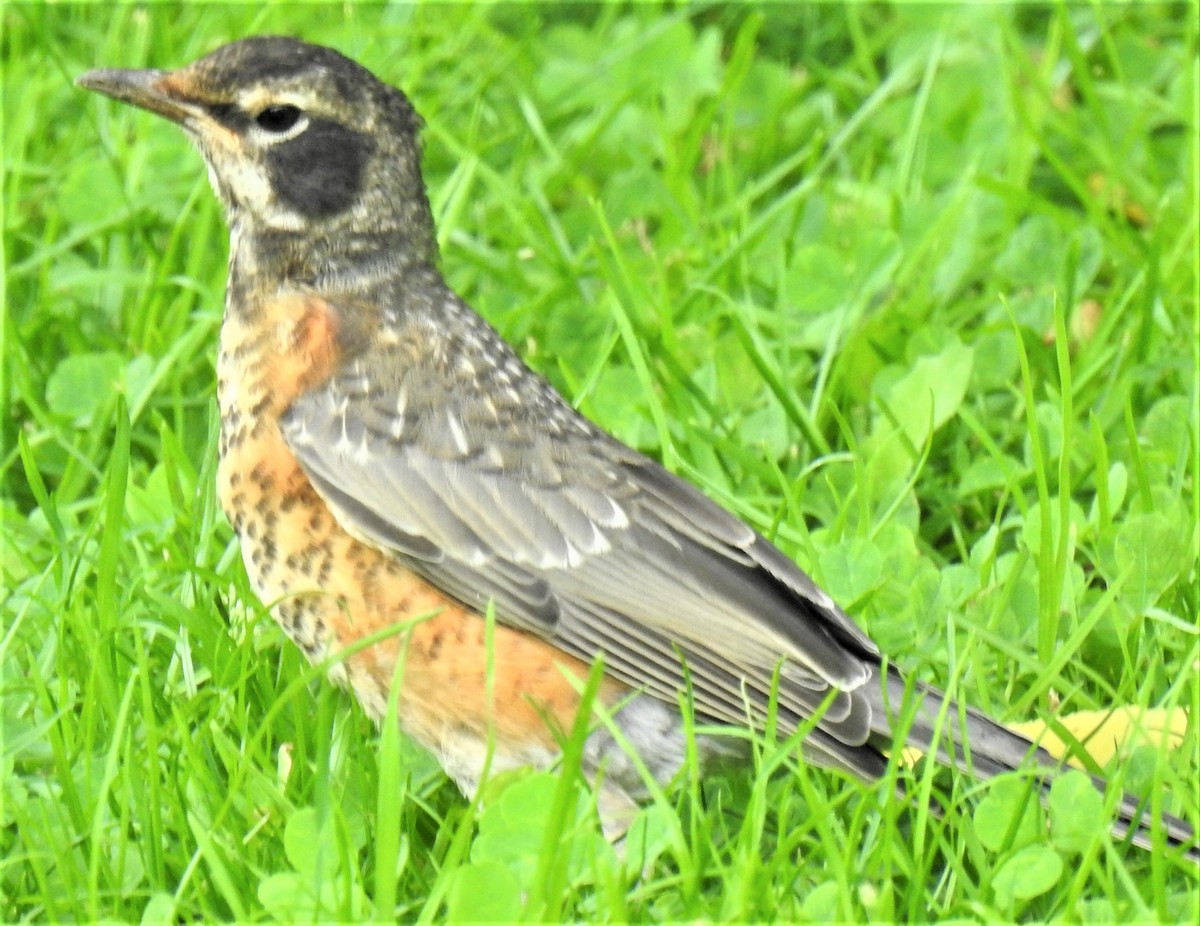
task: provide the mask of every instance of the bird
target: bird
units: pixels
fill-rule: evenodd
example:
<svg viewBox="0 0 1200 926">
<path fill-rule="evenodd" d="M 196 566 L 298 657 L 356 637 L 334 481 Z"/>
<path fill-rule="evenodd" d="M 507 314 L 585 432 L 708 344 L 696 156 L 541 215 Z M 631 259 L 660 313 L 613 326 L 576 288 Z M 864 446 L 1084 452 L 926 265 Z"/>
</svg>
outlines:
<svg viewBox="0 0 1200 926">
<path fill-rule="evenodd" d="M 255 36 L 232 42 L 179 69 L 96 69 L 79 77 L 78 85 L 161 116 L 180 126 L 201 153 L 230 230 L 228 282 L 217 356 L 220 502 L 239 540 L 251 588 L 310 661 L 331 663 L 330 678 L 349 688 L 376 723 L 385 719 L 394 684 L 399 723 L 470 797 L 490 773 L 553 766 L 581 705 L 581 681 L 600 659 L 604 671 L 594 699 L 611 720 L 591 726 L 582 757 L 606 836 L 619 840 L 648 792 L 641 767 L 659 783 L 670 782 L 688 756 L 687 705 L 711 728 L 747 728 L 772 715 L 781 735 L 806 729 L 801 748 L 806 761 L 871 781 L 885 775 L 891 750 L 906 743 L 979 778 L 1030 768 L 1043 796 L 1061 763 L 1023 735 L 900 671 L 846 612 L 774 544 L 687 482 L 584 418 L 451 288 L 439 269 L 439 250 L 421 166 L 421 120 L 408 96 L 336 50 L 284 36 Z M 1141 847 L 1165 847 L 1200 862 L 1200 849 L 1188 824 L 1171 816 L 1150 817 L 1131 796 L 1120 795 L 1110 829 Z M 730 754 L 728 738 L 704 731 L 694 739 L 703 762 Z"/>
</svg>

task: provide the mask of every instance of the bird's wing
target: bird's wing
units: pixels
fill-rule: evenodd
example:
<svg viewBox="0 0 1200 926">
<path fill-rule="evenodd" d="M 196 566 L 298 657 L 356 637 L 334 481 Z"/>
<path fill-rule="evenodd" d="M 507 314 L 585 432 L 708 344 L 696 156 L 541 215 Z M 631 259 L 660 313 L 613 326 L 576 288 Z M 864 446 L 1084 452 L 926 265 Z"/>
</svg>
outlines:
<svg viewBox="0 0 1200 926">
<path fill-rule="evenodd" d="M 831 764 L 862 770 L 853 756 L 871 733 L 871 707 L 861 688 L 874 672 L 878 652 L 867 636 L 800 570 L 769 542 L 681 479 L 592 426 L 519 361 L 494 330 L 455 300 L 452 338 L 425 322 L 392 320 L 368 351 L 346 362 L 336 376 L 294 402 L 280 421 L 283 433 L 313 484 L 349 533 L 393 553 L 443 592 L 481 610 L 492 600 L 498 620 L 533 633 L 586 661 L 603 652 L 608 669 L 625 683 L 673 702 L 685 683 L 679 657 L 685 657 L 698 710 L 715 720 L 744 725 L 748 708 L 765 714 L 774 672 L 780 670 L 779 712 L 787 727 L 810 715 L 829 697 L 815 746 Z"/>
</svg>

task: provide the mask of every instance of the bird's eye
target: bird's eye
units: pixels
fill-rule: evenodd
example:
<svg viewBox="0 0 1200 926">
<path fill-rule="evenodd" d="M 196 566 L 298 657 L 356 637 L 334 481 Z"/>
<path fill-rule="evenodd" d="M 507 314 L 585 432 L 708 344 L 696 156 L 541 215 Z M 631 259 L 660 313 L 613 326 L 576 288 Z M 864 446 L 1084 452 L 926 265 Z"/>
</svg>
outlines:
<svg viewBox="0 0 1200 926">
<path fill-rule="evenodd" d="M 287 132 L 296 125 L 301 116 L 301 111 L 297 106 L 284 104 L 269 106 L 259 112 L 254 118 L 255 123 L 264 130 L 275 133 Z"/>
</svg>

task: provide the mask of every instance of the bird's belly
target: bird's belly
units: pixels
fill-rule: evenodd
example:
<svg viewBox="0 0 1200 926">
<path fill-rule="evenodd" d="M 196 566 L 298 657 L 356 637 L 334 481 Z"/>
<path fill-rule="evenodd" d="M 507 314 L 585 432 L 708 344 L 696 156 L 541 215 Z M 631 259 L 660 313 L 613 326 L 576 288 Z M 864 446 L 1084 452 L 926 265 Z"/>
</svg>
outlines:
<svg viewBox="0 0 1200 926">
<path fill-rule="evenodd" d="M 277 420 L 299 393 L 313 385 L 311 373 L 332 363 L 327 320 L 311 300 L 276 301 L 254 327 L 227 314 L 218 363 L 218 398 L 222 424 L 217 484 L 220 501 L 241 542 L 244 561 L 253 589 L 291 639 L 316 663 L 353 648 L 329 670 L 332 679 L 350 688 L 372 719 L 383 720 L 393 682 L 401 684 L 397 715 L 404 731 L 429 749 L 467 794 L 476 790 L 491 741 L 493 772 L 522 765 L 546 766 L 559 754 L 555 734 L 572 728 L 588 666 L 541 639 L 497 622 L 490 631 L 480 613 L 449 598 L 407 568 L 396 555 L 347 534 L 309 480 L 282 435 Z M 684 754 L 683 727 L 675 708 L 641 694 L 625 705 L 629 688 L 612 679 L 604 679 L 598 700 L 610 709 L 623 705 L 618 721 L 628 740 L 652 757 L 651 772 L 662 781 L 672 776 Z M 589 740 L 585 763 L 589 772 L 602 765 L 619 772 L 602 795 L 606 822 L 626 815 L 638 775 L 607 732 L 597 731 Z M 292 374 L 300 368 L 310 372 L 306 382 Z"/>
<path fill-rule="evenodd" d="M 521 766 L 548 767 L 560 754 L 555 737 L 572 728 L 588 667 L 535 636 L 495 623 L 489 635 L 485 618 L 443 595 L 387 553 L 355 539 L 342 530 L 281 441 L 249 441 L 222 457 L 218 474 L 222 504 L 239 535 L 247 571 L 256 593 L 292 640 L 316 663 L 373 636 L 377 640 L 330 667 L 330 679 L 350 689 L 376 723 L 385 718 L 392 683 L 402 685 L 396 711 L 403 731 L 432 752 L 443 768 L 469 796 L 479 787 L 490 745 L 492 774 Z M 688 751 L 684 725 L 676 708 L 605 678 L 599 693 L 599 703 L 616 712 L 616 725 L 653 777 L 664 785 L 680 768 Z M 636 765 L 608 730 L 598 725 L 584 746 L 583 767 L 589 778 L 604 769 L 598 799 L 605 830 L 611 838 L 625 832 L 646 792 Z M 705 738 L 697 744 L 702 758 L 723 754 L 729 745 Z"/>
<path fill-rule="evenodd" d="M 439 727 L 486 729 L 488 716 L 493 716 L 498 736 L 553 741 L 534 704 L 568 727 L 579 697 L 561 669 L 586 677 L 586 667 L 545 642 L 502 625 L 494 626 L 491 690 L 495 708 L 486 706 L 488 650 L 483 617 L 446 597 L 402 565 L 393 555 L 358 541 L 342 530 L 277 433 L 232 447 L 220 460 L 219 479 L 221 502 L 241 541 L 244 561 L 255 591 L 286 632 L 314 662 L 376 634 L 382 638 L 332 670 L 333 677 L 347 681 L 371 716 L 381 718 L 393 677 L 402 679 L 402 722 L 421 740 L 435 738 Z"/>
<path fill-rule="evenodd" d="M 273 425 L 255 425 L 244 407 L 240 416 L 224 416 L 247 427 L 224 440 L 217 474 L 221 505 L 239 537 L 248 575 L 257 596 L 311 661 L 318 662 L 369 638 L 378 639 L 332 666 L 328 674 L 336 682 L 350 688 L 369 715 L 378 722 L 384 717 L 393 680 L 401 684 L 398 712 L 402 729 L 436 755 L 445 769 L 468 794 L 477 786 L 489 738 L 494 737 L 493 771 L 523 765 L 546 766 L 557 753 L 554 730 L 568 730 L 573 723 L 587 666 L 532 635 L 496 623 L 489 637 L 484 617 L 448 598 L 405 567 L 394 555 L 353 538 L 340 527 Z M 626 690 L 616 681 L 604 680 L 600 699 L 613 705 Z"/>
</svg>

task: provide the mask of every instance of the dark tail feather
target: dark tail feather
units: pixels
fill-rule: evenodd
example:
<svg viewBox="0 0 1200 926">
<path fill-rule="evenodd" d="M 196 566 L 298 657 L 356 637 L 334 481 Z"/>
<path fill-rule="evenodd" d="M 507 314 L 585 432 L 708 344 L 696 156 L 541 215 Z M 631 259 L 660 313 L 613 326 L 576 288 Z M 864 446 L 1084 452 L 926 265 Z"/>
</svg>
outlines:
<svg viewBox="0 0 1200 926">
<path fill-rule="evenodd" d="M 1041 799 L 1045 803 L 1051 781 L 1063 768 L 1063 762 L 1028 739 L 969 707 L 961 708 L 946 699 L 942 692 L 920 683 L 906 681 L 895 670 L 888 670 L 879 734 L 892 738 L 890 719 L 903 716 L 914 693 L 918 702 L 907 730 L 906 744 L 928 752 L 936 744 L 936 761 L 983 780 L 1021 768 L 1038 767 Z M 1191 825 L 1167 813 L 1155 818 L 1144 805 L 1127 794 L 1122 794 L 1116 818 L 1110 827 L 1114 835 L 1145 849 L 1154 849 L 1153 829 L 1161 828 L 1167 846 L 1185 848 L 1185 857 L 1200 865 L 1200 846 Z M 1091 775 L 1094 786 L 1103 793 L 1109 789 L 1105 780 Z"/>
</svg>

